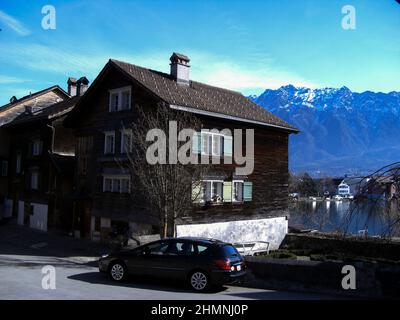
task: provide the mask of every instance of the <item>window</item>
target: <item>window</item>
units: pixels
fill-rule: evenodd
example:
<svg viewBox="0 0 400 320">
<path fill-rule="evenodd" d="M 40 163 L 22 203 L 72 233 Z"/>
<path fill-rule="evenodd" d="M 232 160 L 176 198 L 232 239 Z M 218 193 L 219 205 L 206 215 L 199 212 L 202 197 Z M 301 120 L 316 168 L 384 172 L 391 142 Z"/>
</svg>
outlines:
<svg viewBox="0 0 400 320">
<path fill-rule="evenodd" d="M 128 178 L 125 178 L 121 179 L 121 193 L 130 193 L 130 179 Z"/>
<path fill-rule="evenodd" d="M 240 180 L 229 181 L 215 180 L 202 180 L 201 185 L 193 183 L 192 190 L 192 201 L 195 203 L 203 203 L 208 201 L 213 203 L 230 202 L 235 202 L 252 201 L 252 182 Z"/>
<path fill-rule="evenodd" d="M 32 142 L 32 154 L 33 156 L 37 156 L 41 155 L 43 146 L 43 142 L 40 140 L 36 140 Z"/>
<path fill-rule="evenodd" d="M 120 187 L 121 185 L 120 179 L 118 178 L 113 178 L 112 181 L 112 192 L 116 193 L 120 193 L 121 189 Z"/>
<path fill-rule="evenodd" d="M 164 242 L 157 242 L 146 246 L 142 248 L 140 248 L 141 254 L 158 255 L 163 255 L 166 251 L 170 243 L 162 241 Z"/>
<path fill-rule="evenodd" d="M 221 156 L 221 155 L 232 156 L 232 137 L 230 136 L 219 133 L 201 131 L 201 138 L 197 132 L 193 137 L 193 153 L 200 153 L 204 155 Z"/>
<path fill-rule="evenodd" d="M 105 136 L 104 153 L 107 154 L 111 154 L 115 153 L 115 132 L 113 131 L 109 131 L 111 132 L 104 132 Z"/>
<path fill-rule="evenodd" d="M 236 202 L 240 202 L 243 201 L 243 188 L 244 182 L 242 181 L 233 181 L 233 188 L 232 193 L 233 191 L 232 197 L 232 201 Z"/>
<path fill-rule="evenodd" d="M 114 112 L 131 109 L 131 87 L 123 87 L 125 88 L 113 89 L 115 90 L 110 90 L 109 107 L 109 112 Z"/>
<path fill-rule="evenodd" d="M 110 178 L 104 177 L 103 184 L 103 192 L 112 192 L 112 178 Z"/>
<path fill-rule="evenodd" d="M 132 130 L 130 129 L 124 129 L 126 130 L 121 130 L 121 153 L 128 153 L 132 152 Z"/>
<path fill-rule="evenodd" d="M 106 175 L 104 176 L 103 177 L 103 192 L 122 193 L 130 193 L 130 177 L 125 175 Z"/>
<path fill-rule="evenodd" d="M 212 141 L 212 135 L 208 133 L 202 133 L 201 140 L 201 145 L 202 145 L 201 149 L 201 153 L 207 155 L 211 154 L 210 153 Z"/>
<path fill-rule="evenodd" d="M 36 171 L 32 171 L 34 172 L 31 172 L 31 181 L 30 185 L 32 190 L 38 190 L 39 174 L 40 173 Z"/>
<path fill-rule="evenodd" d="M 21 164 L 22 156 L 20 152 L 18 152 L 16 158 L 16 173 L 19 174 L 21 173 Z"/>
<path fill-rule="evenodd" d="M 119 99 L 119 93 L 117 92 L 115 93 L 111 93 L 110 96 L 110 104 L 109 108 L 110 112 L 113 112 L 118 111 Z"/>
<path fill-rule="evenodd" d="M 222 152 L 222 141 L 223 135 L 215 133 L 207 132 L 202 132 L 201 137 L 202 142 L 201 143 L 201 153 L 205 155 L 221 156 Z"/>
<path fill-rule="evenodd" d="M 1 176 L 3 177 L 7 177 L 8 173 L 8 161 L 4 160 L 3 162 L 2 160 L 1 172 Z"/>
<path fill-rule="evenodd" d="M 209 201 L 219 203 L 217 202 L 222 202 L 223 198 L 223 181 L 207 180 L 209 181 L 203 181 L 202 189 L 203 197 L 204 201 Z"/>
</svg>

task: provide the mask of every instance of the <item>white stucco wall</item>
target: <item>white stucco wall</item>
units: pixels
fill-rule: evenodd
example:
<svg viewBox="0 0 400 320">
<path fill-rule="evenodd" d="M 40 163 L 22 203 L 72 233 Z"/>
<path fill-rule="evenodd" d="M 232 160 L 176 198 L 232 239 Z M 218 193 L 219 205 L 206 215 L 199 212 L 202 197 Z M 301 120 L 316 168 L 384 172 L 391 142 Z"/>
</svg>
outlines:
<svg viewBox="0 0 400 320">
<path fill-rule="evenodd" d="M 232 243 L 258 241 L 266 241 L 270 243 L 270 249 L 273 250 L 277 249 L 283 240 L 288 231 L 288 220 L 284 217 L 277 217 L 273 218 L 233 221 L 204 224 L 199 224 L 177 225 L 177 236 L 180 237 L 188 236 L 193 237 L 200 237 L 213 238 Z"/>
<path fill-rule="evenodd" d="M 36 229 L 43 231 L 47 231 L 48 208 L 48 206 L 43 204 L 42 204 L 32 203 L 33 209 L 33 215 L 30 216 L 30 227 Z"/>
</svg>

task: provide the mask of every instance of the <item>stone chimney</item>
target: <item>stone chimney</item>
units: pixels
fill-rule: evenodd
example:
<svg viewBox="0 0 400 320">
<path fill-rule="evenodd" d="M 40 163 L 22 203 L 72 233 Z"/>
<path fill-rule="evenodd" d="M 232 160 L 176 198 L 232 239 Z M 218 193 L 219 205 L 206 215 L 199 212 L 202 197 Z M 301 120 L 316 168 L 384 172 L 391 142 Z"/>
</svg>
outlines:
<svg viewBox="0 0 400 320">
<path fill-rule="evenodd" d="M 176 53 L 174 52 L 170 58 L 171 63 L 170 66 L 170 73 L 173 78 L 177 83 L 185 85 L 189 85 L 189 63 L 190 59 L 186 56 L 182 54 Z"/>
<path fill-rule="evenodd" d="M 88 87 L 89 82 L 87 78 L 85 77 L 81 77 L 81 78 L 77 80 L 77 91 L 76 95 L 80 96 L 84 94 L 86 91 Z"/>
<path fill-rule="evenodd" d="M 68 86 L 68 93 L 72 98 L 72 96 L 76 96 L 77 90 L 77 80 L 75 78 L 71 77 L 69 77 L 67 82 Z"/>
</svg>

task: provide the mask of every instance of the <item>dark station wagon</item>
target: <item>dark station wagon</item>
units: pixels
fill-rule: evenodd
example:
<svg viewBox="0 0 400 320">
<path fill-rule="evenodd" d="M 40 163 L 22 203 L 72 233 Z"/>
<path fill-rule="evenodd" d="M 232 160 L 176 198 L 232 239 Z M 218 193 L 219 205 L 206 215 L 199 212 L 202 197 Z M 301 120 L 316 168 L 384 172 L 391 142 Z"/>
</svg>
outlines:
<svg viewBox="0 0 400 320">
<path fill-rule="evenodd" d="M 107 255 L 102 256 L 99 261 L 99 269 L 101 272 L 108 273 L 114 281 L 122 281 L 126 279 L 128 275 L 157 277 L 187 281 L 191 288 L 197 291 L 205 291 L 212 286 L 219 286 L 230 283 L 242 281 L 246 273 L 246 265 L 242 257 L 233 245 L 218 240 L 198 238 L 167 238 L 161 240 L 149 243 L 130 250 L 123 250 Z"/>
</svg>

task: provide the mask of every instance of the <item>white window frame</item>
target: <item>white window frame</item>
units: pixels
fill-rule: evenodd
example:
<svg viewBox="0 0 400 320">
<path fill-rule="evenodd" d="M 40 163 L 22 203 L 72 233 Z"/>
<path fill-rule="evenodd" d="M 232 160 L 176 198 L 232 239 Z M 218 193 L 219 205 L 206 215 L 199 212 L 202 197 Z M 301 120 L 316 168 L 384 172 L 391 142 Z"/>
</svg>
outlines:
<svg viewBox="0 0 400 320">
<path fill-rule="evenodd" d="M 232 180 L 232 197 L 231 195 L 232 202 L 234 202 L 239 203 L 244 202 L 244 180 Z M 236 200 L 234 196 L 235 183 L 241 183 L 242 185 L 242 193 L 241 198 L 243 199 L 239 200 Z"/>
<path fill-rule="evenodd" d="M 115 154 L 115 141 L 116 143 L 115 135 L 115 131 L 105 131 L 104 134 L 104 154 L 106 155 L 111 154 Z M 111 136 L 113 137 L 113 144 L 111 152 L 108 152 L 107 147 L 107 137 L 108 137 Z"/>
<path fill-rule="evenodd" d="M 201 188 L 203 188 L 203 183 L 210 183 L 211 188 L 210 197 L 211 198 L 210 200 L 206 199 L 206 190 L 202 190 L 203 198 L 204 196 L 204 201 L 209 201 L 213 202 L 212 199 L 214 195 L 213 192 L 213 183 L 221 183 L 222 185 L 222 190 L 220 197 L 221 195 L 221 204 L 223 201 L 223 186 L 224 180 L 202 180 L 201 183 L 202 183 Z"/>
<path fill-rule="evenodd" d="M 109 112 L 117 112 L 125 110 L 130 110 L 132 106 L 132 90 L 131 86 L 126 86 L 120 88 L 109 90 Z M 122 104 L 122 97 L 124 92 L 129 92 L 129 100 L 128 98 L 129 103 L 128 107 L 124 107 Z M 115 110 L 112 104 L 112 96 L 117 94 L 118 98 L 118 103 Z"/>
<path fill-rule="evenodd" d="M 104 174 L 103 177 L 103 192 L 120 193 L 118 194 L 126 193 L 130 194 L 131 192 L 131 179 L 130 175 L 116 175 Z M 128 192 L 122 192 L 122 180 L 128 180 Z M 107 179 L 111 180 L 111 190 L 106 190 L 106 181 Z M 114 181 L 119 181 L 119 187 L 117 191 L 116 189 L 116 182 Z"/>
<path fill-rule="evenodd" d="M 124 154 L 132 152 L 132 129 L 122 129 L 120 130 L 121 136 L 120 154 Z M 125 140 L 125 134 L 128 134 L 130 137 L 130 144 L 128 150 L 125 149 L 126 145 Z"/>
<path fill-rule="evenodd" d="M 201 154 L 203 155 L 222 156 L 223 154 L 223 148 L 224 134 L 220 133 L 216 133 L 211 131 L 202 130 L 201 133 Z M 203 137 L 205 136 L 211 136 L 211 143 L 208 143 L 208 152 L 205 152 L 203 142 Z M 219 150 L 218 152 L 214 152 L 214 142 L 217 136 L 219 137 Z M 209 138 L 206 140 L 210 141 Z"/>
</svg>

